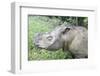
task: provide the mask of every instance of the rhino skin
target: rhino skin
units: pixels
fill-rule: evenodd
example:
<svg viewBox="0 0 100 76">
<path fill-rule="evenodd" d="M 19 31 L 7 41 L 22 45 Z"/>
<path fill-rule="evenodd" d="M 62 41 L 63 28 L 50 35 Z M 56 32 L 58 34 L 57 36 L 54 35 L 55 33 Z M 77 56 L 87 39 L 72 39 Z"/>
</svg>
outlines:
<svg viewBox="0 0 100 76">
<path fill-rule="evenodd" d="M 73 58 L 87 58 L 88 56 L 88 32 L 86 28 L 85 27 L 77 26 L 66 26 L 62 25 L 57 27 L 53 30 L 54 31 L 44 33 L 40 33 L 36 34 L 36 35 L 33 42 L 34 42 L 35 45 L 39 48 L 43 48 L 49 50 L 53 50 L 51 51 L 56 50 L 57 50 L 62 48 L 64 52 L 68 51 L 72 54 Z"/>
</svg>

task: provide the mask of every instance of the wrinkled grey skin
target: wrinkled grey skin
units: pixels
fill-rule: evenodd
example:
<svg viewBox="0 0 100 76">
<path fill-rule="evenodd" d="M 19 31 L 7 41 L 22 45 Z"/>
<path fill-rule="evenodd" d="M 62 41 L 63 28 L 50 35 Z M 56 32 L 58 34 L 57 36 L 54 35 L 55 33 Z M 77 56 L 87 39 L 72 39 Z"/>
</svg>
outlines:
<svg viewBox="0 0 100 76">
<path fill-rule="evenodd" d="M 34 41 L 34 43 L 37 47 L 46 49 L 51 50 L 57 50 L 62 48 L 64 52 L 65 51 L 68 51 L 72 53 L 74 59 L 75 58 L 83 58 L 88 57 L 88 33 L 86 28 L 78 26 L 66 26 L 62 25 L 57 27 L 53 30 L 53 31 L 45 33 L 40 33 L 36 34 Z"/>
</svg>

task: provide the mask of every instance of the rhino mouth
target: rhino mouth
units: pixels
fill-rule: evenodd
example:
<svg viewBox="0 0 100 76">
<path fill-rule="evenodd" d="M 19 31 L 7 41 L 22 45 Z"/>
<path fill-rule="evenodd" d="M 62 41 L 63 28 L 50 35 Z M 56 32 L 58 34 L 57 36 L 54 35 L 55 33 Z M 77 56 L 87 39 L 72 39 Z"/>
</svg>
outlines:
<svg viewBox="0 0 100 76">
<path fill-rule="evenodd" d="M 57 51 L 59 49 L 52 49 L 41 47 L 39 45 L 35 45 L 35 48 L 40 50 L 44 49 L 50 51 Z"/>
<path fill-rule="evenodd" d="M 38 45 L 34 44 L 35 46 L 35 48 L 40 49 L 44 49 Z"/>
<path fill-rule="evenodd" d="M 39 50 L 44 49 L 48 50 L 47 49 L 47 48 L 39 46 L 39 45 L 34 44 L 36 49 L 41 49 Z"/>
</svg>

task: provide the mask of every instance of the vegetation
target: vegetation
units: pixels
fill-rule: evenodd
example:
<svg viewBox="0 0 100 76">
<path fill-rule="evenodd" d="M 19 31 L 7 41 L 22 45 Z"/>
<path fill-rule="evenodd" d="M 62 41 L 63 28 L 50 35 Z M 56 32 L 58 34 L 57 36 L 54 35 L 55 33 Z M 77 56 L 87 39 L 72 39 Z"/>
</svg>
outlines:
<svg viewBox="0 0 100 76">
<path fill-rule="evenodd" d="M 39 32 L 47 32 L 52 30 L 53 28 L 62 24 L 65 23 L 72 25 L 79 26 L 77 25 L 82 26 L 83 26 L 87 28 L 89 27 L 87 27 L 88 25 L 88 18 L 86 17 L 72 17 L 66 16 L 68 17 L 62 16 L 30 16 L 32 15 L 28 16 L 28 60 L 46 60 L 50 59 L 48 60 L 55 59 L 66 59 L 64 58 L 69 59 L 73 58 L 72 57 L 70 53 L 68 52 L 66 52 L 66 53 L 62 51 L 62 49 L 55 51 L 50 51 L 43 49 L 36 48 L 34 44 L 34 40 L 33 42 L 35 34 Z"/>
</svg>

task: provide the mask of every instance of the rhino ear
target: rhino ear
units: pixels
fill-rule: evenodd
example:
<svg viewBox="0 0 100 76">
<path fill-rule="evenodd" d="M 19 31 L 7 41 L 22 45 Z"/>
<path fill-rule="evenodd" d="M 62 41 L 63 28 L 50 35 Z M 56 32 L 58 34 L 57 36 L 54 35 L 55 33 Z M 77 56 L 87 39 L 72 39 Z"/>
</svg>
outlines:
<svg viewBox="0 0 100 76">
<path fill-rule="evenodd" d="M 70 31 L 70 28 L 66 27 L 62 32 L 62 34 L 64 34 Z"/>
</svg>

